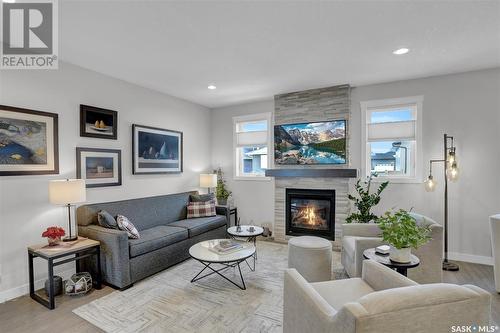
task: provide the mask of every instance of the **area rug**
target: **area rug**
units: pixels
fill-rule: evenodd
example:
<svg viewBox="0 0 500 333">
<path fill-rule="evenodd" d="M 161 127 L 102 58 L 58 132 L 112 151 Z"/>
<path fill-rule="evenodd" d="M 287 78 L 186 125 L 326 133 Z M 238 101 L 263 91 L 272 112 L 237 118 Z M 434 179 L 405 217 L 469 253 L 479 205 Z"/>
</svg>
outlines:
<svg viewBox="0 0 500 333">
<path fill-rule="evenodd" d="M 72 312 L 107 332 L 282 332 L 283 276 L 287 263 L 287 245 L 263 241 L 257 244 L 258 258 L 256 271 L 252 272 L 244 262 L 242 268 L 247 290 L 241 290 L 214 274 L 194 283 L 190 283 L 191 278 L 203 268 L 201 264 L 191 259 L 174 266 L 136 284 L 131 288 L 122 292 L 117 291 L 76 309 Z M 340 252 L 334 252 L 333 261 L 333 277 L 337 279 L 346 277 L 343 269 L 340 265 Z M 239 279 L 238 271 L 231 268 L 225 272 L 231 279 Z"/>
</svg>

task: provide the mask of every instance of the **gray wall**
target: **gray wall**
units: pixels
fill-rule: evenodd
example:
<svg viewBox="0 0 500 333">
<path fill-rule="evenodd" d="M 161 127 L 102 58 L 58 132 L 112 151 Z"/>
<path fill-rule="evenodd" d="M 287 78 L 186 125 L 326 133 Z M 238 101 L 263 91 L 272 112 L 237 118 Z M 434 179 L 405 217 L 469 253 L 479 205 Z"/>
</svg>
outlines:
<svg viewBox="0 0 500 333">
<path fill-rule="evenodd" d="M 187 191 L 198 188 L 198 173 L 210 170 L 210 110 L 201 106 L 99 74 L 70 64 L 60 63 L 59 70 L 0 71 L 0 104 L 59 113 L 59 141 L 60 175 L 0 177 L 0 300 L 17 296 L 27 291 L 28 272 L 27 268 L 26 245 L 47 241 L 40 236 L 45 228 L 52 225 L 67 226 L 67 217 L 62 207 L 51 205 L 48 200 L 48 182 L 52 179 L 74 178 L 76 174 L 75 147 L 117 148 L 122 150 L 123 186 L 87 189 L 87 201 L 91 203 Z M 184 173 L 175 175 L 132 175 L 131 136 L 133 123 L 184 131 Z M 118 111 L 118 141 L 79 137 L 79 103 L 93 105 Z M 42 281 L 46 278 L 46 264 L 39 260 L 36 278 Z"/>
<path fill-rule="evenodd" d="M 428 78 L 387 83 L 353 88 L 351 96 L 350 149 L 351 167 L 361 168 L 361 137 L 360 101 L 424 95 L 423 112 L 423 168 L 427 171 L 428 159 L 442 157 L 442 136 L 445 132 L 456 137 L 458 160 L 461 170 L 460 182 L 450 185 L 450 247 L 451 257 L 478 262 L 490 262 L 491 252 L 488 216 L 500 212 L 500 180 L 498 168 L 500 164 L 500 68 Z M 222 166 L 227 174 L 229 187 L 235 194 L 235 199 L 243 222 L 268 222 L 273 220 L 273 183 L 262 181 L 236 181 L 231 179 L 233 167 L 232 138 L 232 116 L 273 111 L 274 104 L 271 96 L 270 100 L 212 110 L 213 153 L 212 160 L 214 166 Z M 440 183 L 435 193 L 425 193 L 422 184 L 391 184 L 384 194 L 378 213 L 393 207 L 410 208 L 427 215 L 442 223 L 443 210 L 442 197 L 443 181 L 439 167 L 435 167 L 435 179 Z"/>
</svg>

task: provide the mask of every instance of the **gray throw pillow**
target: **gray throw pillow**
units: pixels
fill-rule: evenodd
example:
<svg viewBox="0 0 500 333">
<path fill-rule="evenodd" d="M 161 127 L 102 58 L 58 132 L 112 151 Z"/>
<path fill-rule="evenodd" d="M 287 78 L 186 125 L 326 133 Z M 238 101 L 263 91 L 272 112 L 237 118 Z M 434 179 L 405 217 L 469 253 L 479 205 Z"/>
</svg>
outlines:
<svg viewBox="0 0 500 333">
<path fill-rule="evenodd" d="M 205 202 L 213 200 L 215 200 L 215 194 L 213 193 L 209 193 L 211 194 L 204 194 L 190 195 L 190 201 L 193 202 Z"/>
<path fill-rule="evenodd" d="M 118 229 L 118 225 L 116 220 L 115 219 L 110 213 L 105 210 L 101 210 L 97 213 L 98 221 L 99 225 L 106 228 Z"/>
</svg>

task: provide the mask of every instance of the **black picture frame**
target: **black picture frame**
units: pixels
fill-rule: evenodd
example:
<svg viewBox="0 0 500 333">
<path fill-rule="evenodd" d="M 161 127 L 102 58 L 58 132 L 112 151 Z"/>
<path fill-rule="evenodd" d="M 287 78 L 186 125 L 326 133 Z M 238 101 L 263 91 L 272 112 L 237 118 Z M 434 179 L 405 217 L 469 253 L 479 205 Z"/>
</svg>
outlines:
<svg viewBox="0 0 500 333">
<path fill-rule="evenodd" d="M 86 105 L 80 104 L 80 137 L 86 137 L 117 140 L 117 132 L 118 112 L 112 110 Z M 104 129 L 98 129 L 92 124 L 97 121 L 98 122 L 103 121 Z M 112 125 L 105 125 L 110 122 L 112 122 Z"/>
<path fill-rule="evenodd" d="M 59 174 L 58 128 L 58 114 L 47 112 L 3 105 L 0 105 L 0 176 L 40 175 L 51 174 Z M 5 131 L 15 134 L 16 128 L 20 135 L 25 132 L 20 130 L 18 125 L 10 124 L 6 118 L 10 119 L 14 122 L 22 122 L 31 123 L 38 126 L 37 124 L 45 124 L 46 134 L 45 140 L 46 144 L 45 151 L 47 164 L 33 163 L 17 163 L 13 164 L 1 162 L 5 159 L 14 158 L 19 160 L 18 156 L 24 157 L 9 150 L 5 153 L 10 155 L 2 156 L 2 149 L 7 147 L 10 143 L 15 142 L 14 135 L 2 135 L 1 131 Z M 29 147 L 21 143 L 20 146 L 29 150 Z M 41 141 L 34 138 L 31 140 Z"/>
<path fill-rule="evenodd" d="M 132 127 L 132 171 L 134 175 L 149 174 L 177 174 L 183 172 L 183 132 L 179 131 L 141 125 L 133 124 Z M 148 134 L 162 136 L 170 136 L 178 138 L 177 149 L 171 149 L 174 157 L 167 159 L 163 162 L 158 158 L 144 159 L 144 152 L 140 152 L 141 141 L 141 137 Z M 161 152 L 160 147 L 156 147 L 151 153 L 153 155 Z M 166 167 L 166 165 L 172 165 L 172 167 Z M 177 155 L 177 159 L 175 159 L 175 155 Z M 144 167 L 145 164 L 149 167 Z"/>
<path fill-rule="evenodd" d="M 77 178 L 80 179 L 85 179 L 87 189 L 88 188 L 104 187 L 115 186 L 122 186 L 122 174 L 121 151 L 120 149 L 106 149 L 98 148 L 80 147 L 76 147 L 76 156 Z M 112 158 L 113 163 L 113 177 L 108 177 L 94 178 L 92 179 L 86 177 L 88 176 L 83 177 L 83 173 L 88 174 L 87 165 L 87 160 L 85 160 L 85 166 L 82 167 L 82 157 L 84 153 L 94 153 L 101 156 L 94 156 L 94 158 Z M 115 159 L 112 155 L 116 155 L 116 162 L 117 164 L 115 169 Z M 105 182 L 106 178 L 111 180 L 116 179 L 115 181 L 111 181 Z M 87 158 L 93 156 L 84 156 Z M 116 169 L 116 177 L 114 173 Z M 109 154 L 108 157 L 104 155 Z"/>
</svg>

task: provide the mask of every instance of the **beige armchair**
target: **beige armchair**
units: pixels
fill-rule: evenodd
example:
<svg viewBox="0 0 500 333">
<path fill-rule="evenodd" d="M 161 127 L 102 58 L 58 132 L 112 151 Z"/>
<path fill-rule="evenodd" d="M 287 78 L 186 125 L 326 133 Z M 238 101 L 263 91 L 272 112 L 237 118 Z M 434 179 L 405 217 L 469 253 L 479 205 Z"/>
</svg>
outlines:
<svg viewBox="0 0 500 333">
<path fill-rule="evenodd" d="M 363 261 L 362 278 L 309 283 L 294 269 L 285 270 L 284 291 L 284 314 L 283 321 L 284 333 L 322 332 L 339 333 L 404 333 L 450 332 L 451 325 L 488 325 L 490 321 L 490 307 L 491 297 L 489 293 L 476 286 L 468 285 L 461 286 L 444 283 L 421 285 L 380 264 L 370 260 Z"/>
<path fill-rule="evenodd" d="M 342 248 L 341 261 L 349 277 L 360 277 L 362 272 L 363 252 L 364 250 L 384 244 L 381 237 L 381 231 L 377 224 L 350 223 L 352 224 L 342 224 Z M 417 249 L 412 249 L 412 253 L 419 257 L 421 263 L 418 267 L 408 270 L 408 277 L 413 280 L 421 284 L 442 282 L 443 240 L 443 227 L 431 219 L 422 215 L 414 213 L 410 213 L 416 220 L 418 225 L 430 225 L 432 230 L 431 235 L 432 240 Z"/>
</svg>

